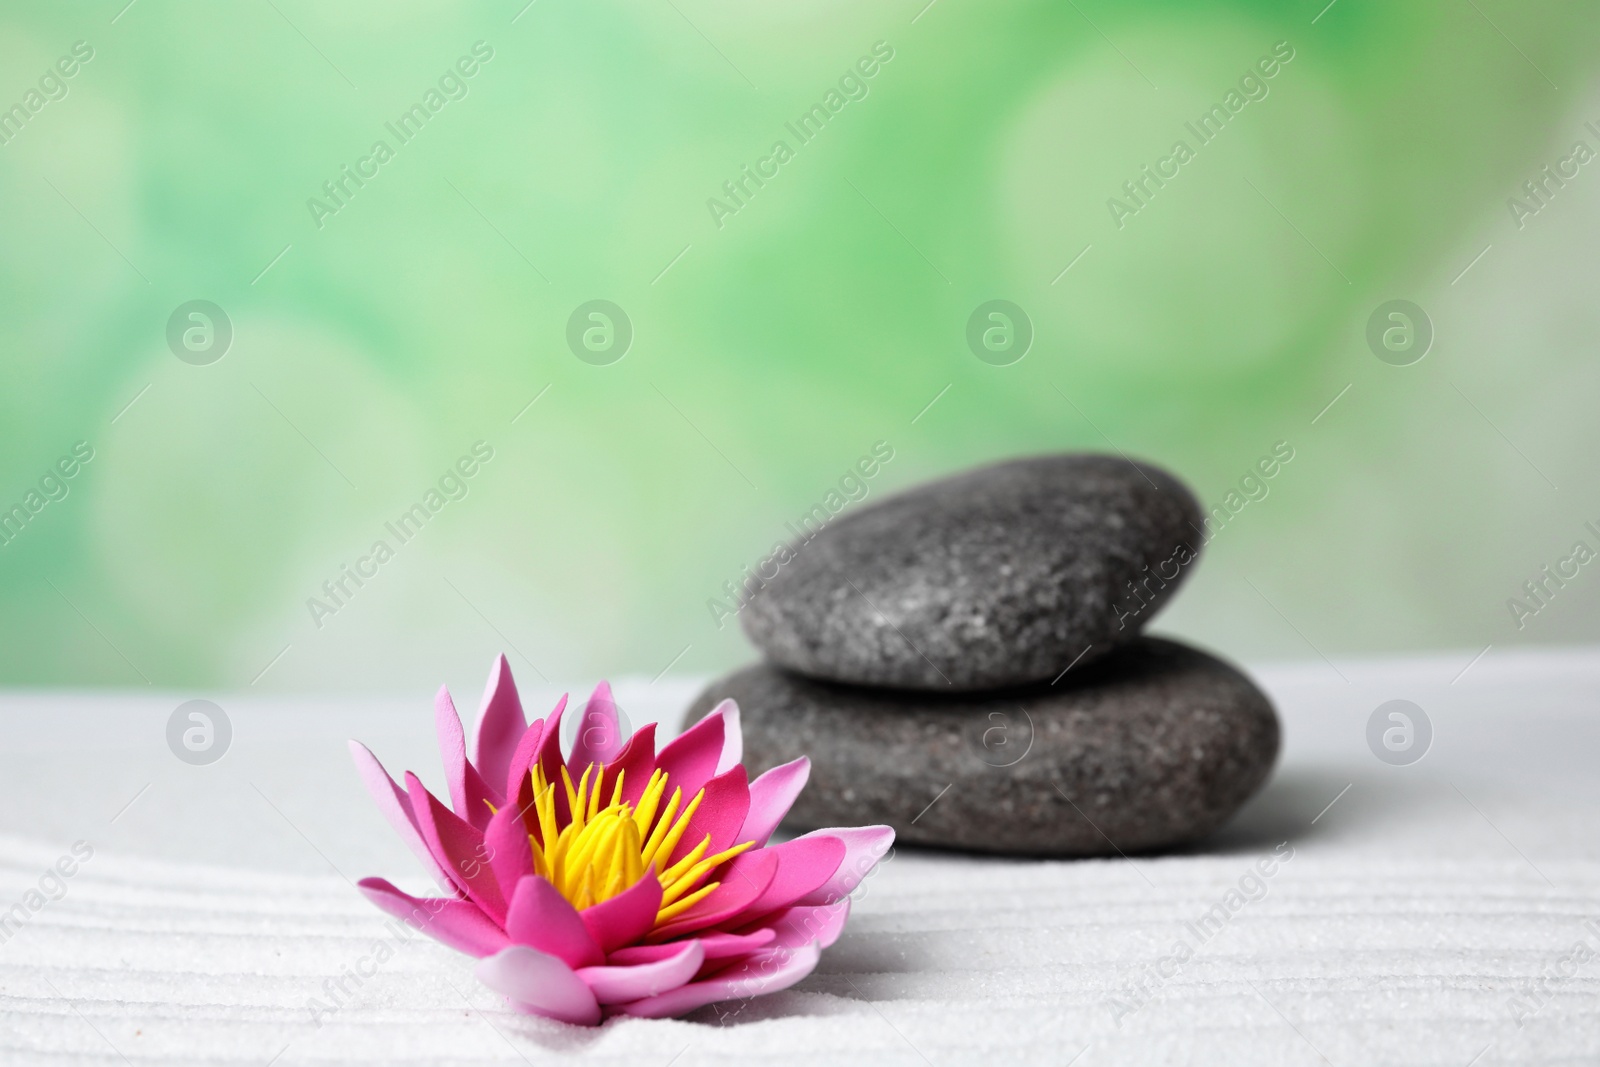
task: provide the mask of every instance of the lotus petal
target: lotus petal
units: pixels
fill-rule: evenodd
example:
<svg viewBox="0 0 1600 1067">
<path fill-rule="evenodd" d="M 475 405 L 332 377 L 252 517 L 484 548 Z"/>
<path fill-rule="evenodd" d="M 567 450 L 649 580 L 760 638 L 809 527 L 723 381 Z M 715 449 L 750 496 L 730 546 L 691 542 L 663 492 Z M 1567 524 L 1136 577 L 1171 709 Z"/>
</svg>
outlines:
<svg viewBox="0 0 1600 1067">
<path fill-rule="evenodd" d="M 579 1025 L 593 1025 L 600 1020 L 600 1006 L 589 987 L 560 959 L 524 945 L 513 945 L 481 961 L 473 972 L 483 984 L 507 997 L 517 1010 Z"/>
</svg>

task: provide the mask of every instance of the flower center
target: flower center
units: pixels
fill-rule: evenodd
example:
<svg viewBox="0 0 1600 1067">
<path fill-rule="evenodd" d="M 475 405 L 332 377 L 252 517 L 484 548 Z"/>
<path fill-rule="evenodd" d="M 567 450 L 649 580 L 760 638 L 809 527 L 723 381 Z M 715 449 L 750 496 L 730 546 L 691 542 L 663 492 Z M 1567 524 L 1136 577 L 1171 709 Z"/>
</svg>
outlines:
<svg viewBox="0 0 1600 1067">
<path fill-rule="evenodd" d="M 537 765 L 531 769 L 538 831 L 529 835 L 536 873 L 546 878 L 580 912 L 630 889 L 652 867 L 663 888 L 662 903 L 655 920 L 657 926 L 669 922 L 714 891 L 721 882 L 702 883 L 712 870 L 755 845 L 750 840 L 708 857 L 712 837 L 708 834 L 676 863 L 669 864 L 706 793 L 702 787 L 682 809 L 682 790 L 675 787 L 663 808 L 669 775 L 656 768 L 635 805 L 622 801 L 625 770 L 617 775 L 608 804 L 601 805 L 603 770 L 591 763 L 575 786 L 564 766 L 560 773 L 571 819 L 563 826 L 558 824 L 555 788 Z"/>
</svg>

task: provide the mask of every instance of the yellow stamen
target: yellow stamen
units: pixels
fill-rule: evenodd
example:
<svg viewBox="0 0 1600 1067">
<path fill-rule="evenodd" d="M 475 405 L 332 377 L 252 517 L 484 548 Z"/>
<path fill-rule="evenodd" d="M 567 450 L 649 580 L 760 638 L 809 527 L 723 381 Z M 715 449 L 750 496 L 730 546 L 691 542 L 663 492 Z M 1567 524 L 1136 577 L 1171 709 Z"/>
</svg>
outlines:
<svg viewBox="0 0 1600 1067">
<path fill-rule="evenodd" d="M 658 870 L 667 862 L 688 829 L 694 814 L 705 795 L 704 788 L 696 794 L 672 828 L 661 842 L 659 848 L 653 851 L 648 850 L 645 858 L 647 863 L 655 859 Z"/>
<path fill-rule="evenodd" d="M 711 838 L 708 833 L 701 842 L 678 862 L 667 869 L 660 872 L 659 879 L 664 887 L 670 886 L 674 882 L 685 872 L 701 860 L 710 846 Z"/>
<path fill-rule="evenodd" d="M 549 866 L 543 851 L 533 836 L 529 834 L 529 840 L 533 861 L 534 873 L 542 877 L 549 878 Z"/>
<path fill-rule="evenodd" d="M 561 771 L 562 783 L 564 787 L 568 805 L 569 815 L 574 822 L 581 826 L 583 821 L 582 816 L 582 808 L 578 801 L 578 795 L 566 767 L 562 766 Z"/>
<path fill-rule="evenodd" d="M 652 774 L 636 806 L 635 820 L 642 838 L 648 838 L 666 785 L 666 775 L 657 768 Z"/>
<path fill-rule="evenodd" d="M 644 862 L 648 866 L 661 842 L 670 829 L 682 797 L 681 789 L 674 789 L 665 809 L 657 819 L 654 828 L 648 838 L 643 851 Z"/>
<path fill-rule="evenodd" d="M 686 911 L 720 886 L 721 882 L 712 882 L 680 900 L 661 909 L 658 913 L 656 919 L 656 927 L 662 925 Z"/>
<path fill-rule="evenodd" d="M 547 850 L 553 847 L 558 837 L 554 798 L 554 786 L 544 785 L 537 802 L 541 842 Z"/>
<path fill-rule="evenodd" d="M 653 868 L 664 892 L 655 925 L 665 924 L 706 898 L 720 883 L 701 884 L 712 872 L 755 845 L 749 840 L 710 856 L 710 834 L 674 862 L 672 856 L 692 827 L 693 818 L 706 795 L 703 788 L 686 801 L 681 788 L 673 787 L 666 772 L 655 769 L 634 805 L 623 801 L 624 771 L 608 783 L 605 768 L 592 763 L 574 784 L 568 769 L 561 767 L 559 782 L 549 781 L 540 765 L 530 768 L 533 797 L 529 842 L 534 872 L 547 880 L 580 911 L 615 897 L 638 883 Z M 563 789 L 567 812 L 564 818 L 558 813 L 556 788 Z"/>
<path fill-rule="evenodd" d="M 717 867 L 754 846 L 754 841 L 747 841 L 702 860 L 690 867 L 686 873 L 677 878 L 669 885 L 664 881 L 663 905 L 669 905 Z"/>
<path fill-rule="evenodd" d="M 629 819 L 624 824 L 616 840 L 616 849 L 619 859 L 613 864 L 611 873 L 602 890 L 604 899 L 609 899 L 635 884 L 644 873 L 644 867 L 640 857 L 641 845 L 637 828 Z"/>
<path fill-rule="evenodd" d="M 601 780 L 603 776 L 603 768 L 596 775 L 588 801 L 587 820 L 593 820 L 599 811 L 599 804 L 601 789 Z M 591 764 L 591 770 L 599 766 Z"/>
</svg>

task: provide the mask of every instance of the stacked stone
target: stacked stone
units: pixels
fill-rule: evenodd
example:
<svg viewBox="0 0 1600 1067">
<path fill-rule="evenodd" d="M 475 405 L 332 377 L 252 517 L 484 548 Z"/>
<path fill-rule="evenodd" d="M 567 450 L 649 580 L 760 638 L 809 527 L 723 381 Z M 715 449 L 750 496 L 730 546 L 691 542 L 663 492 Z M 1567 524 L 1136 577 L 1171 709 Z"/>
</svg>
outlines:
<svg viewBox="0 0 1600 1067">
<path fill-rule="evenodd" d="M 930 483 L 841 517 L 803 544 L 740 614 L 744 631 L 769 659 L 716 681 L 697 698 L 691 718 L 730 696 L 741 705 L 746 765 L 755 773 L 806 754 L 812 775 L 785 825 L 792 830 L 880 822 L 894 826 L 900 842 L 1014 854 L 1081 856 L 1165 849 L 1203 837 L 1234 813 L 1265 780 L 1279 748 L 1278 720 L 1267 698 L 1237 669 L 1195 648 L 1141 634 L 1145 624 L 1170 599 L 1198 557 L 1202 513 L 1192 494 L 1168 472 L 1119 457 L 1065 453 L 1007 461 Z"/>
</svg>

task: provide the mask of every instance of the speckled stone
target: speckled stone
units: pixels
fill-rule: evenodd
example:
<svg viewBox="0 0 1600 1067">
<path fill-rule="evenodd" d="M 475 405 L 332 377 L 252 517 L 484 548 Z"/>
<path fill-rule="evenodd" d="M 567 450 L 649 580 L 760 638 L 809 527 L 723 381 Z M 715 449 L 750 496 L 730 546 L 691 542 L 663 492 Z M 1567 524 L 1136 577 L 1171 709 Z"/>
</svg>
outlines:
<svg viewBox="0 0 1600 1067">
<path fill-rule="evenodd" d="M 739 614 L 747 637 L 774 662 L 813 677 L 857 684 L 942 691 L 987 689 L 1052 680 L 1076 660 L 1085 665 L 1133 639 L 1182 582 L 1198 552 L 1202 515 L 1193 495 L 1169 473 L 1115 455 L 1060 454 L 1012 460 L 938 480 L 845 514 L 791 549 L 794 555 Z"/>
<path fill-rule="evenodd" d="M 811 778 L 785 825 L 794 830 L 876 823 L 892 825 L 900 842 L 991 852 L 1069 857 L 1164 849 L 1202 838 L 1229 817 L 1264 783 L 1279 750 L 1279 725 L 1271 703 L 1240 671 L 1202 652 L 1164 639 L 1141 638 L 1090 669 L 1075 668 L 1054 687 L 965 696 L 901 693 L 818 682 L 764 664 L 746 668 L 712 684 L 696 699 L 691 719 L 728 696 L 740 703 L 746 764 L 753 774 L 806 754 L 812 761 Z"/>
</svg>

